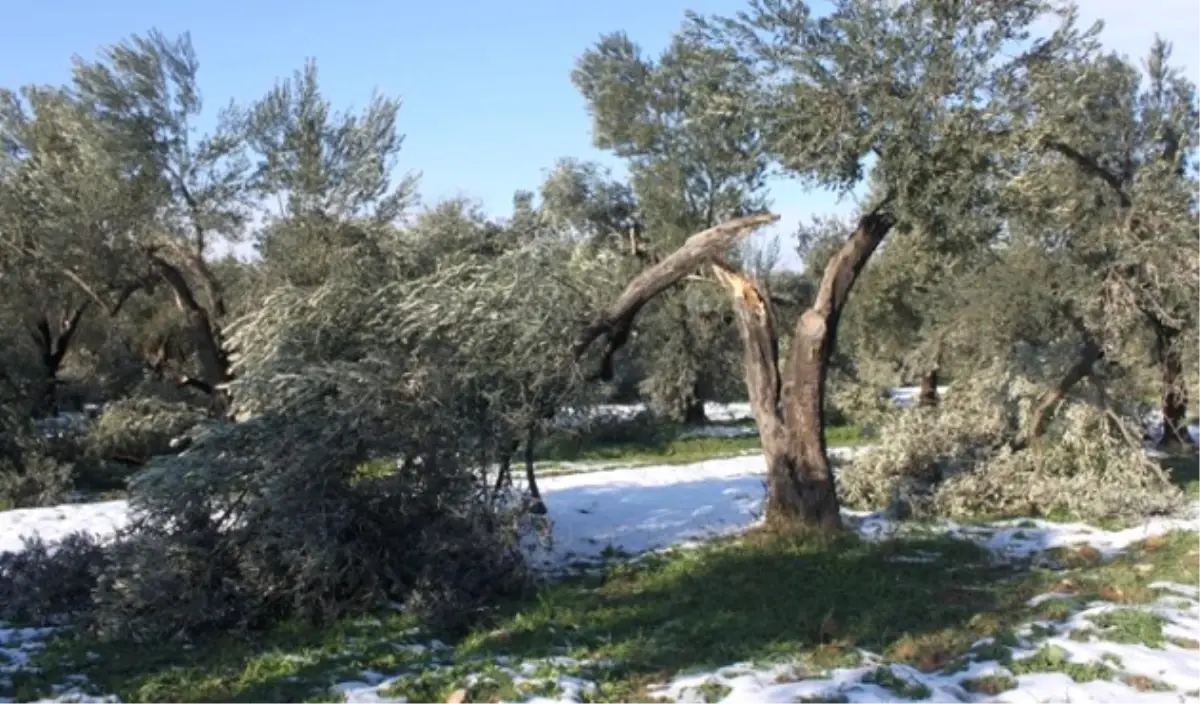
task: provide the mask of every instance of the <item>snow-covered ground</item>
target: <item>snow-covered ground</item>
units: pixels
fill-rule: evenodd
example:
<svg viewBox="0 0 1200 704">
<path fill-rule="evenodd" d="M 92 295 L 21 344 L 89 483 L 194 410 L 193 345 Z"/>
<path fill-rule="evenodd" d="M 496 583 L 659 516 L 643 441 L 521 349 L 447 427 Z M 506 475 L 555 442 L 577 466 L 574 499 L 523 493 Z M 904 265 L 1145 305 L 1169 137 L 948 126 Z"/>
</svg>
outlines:
<svg viewBox="0 0 1200 704">
<path fill-rule="evenodd" d="M 546 478 L 541 490 L 554 522 L 553 547 L 539 557 L 546 566 L 595 557 L 616 548 L 632 554 L 745 530 L 758 520 L 763 495 L 761 455 L 708 461 L 691 465 L 630 468 Z M 1018 687 L 991 701 L 1029 702 L 1072 701 L 1200 702 L 1199 698 L 1180 694 L 1200 687 L 1196 652 L 1168 644 L 1162 649 L 1108 642 L 1098 637 L 1087 644 L 1063 637 L 1027 641 L 1017 657 L 1047 645 L 1064 650 L 1070 658 L 1083 662 L 1119 659 L 1125 672 L 1174 685 L 1176 692 L 1140 692 L 1118 681 L 1077 684 L 1060 673 L 1029 674 L 1017 678 Z M 694 700 L 701 684 L 729 691 L 723 701 L 796 701 L 800 698 L 840 697 L 853 701 L 895 701 L 895 694 L 869 681 L 878 668 L 867 653 L 867 666 L 833 671 L 826 676 L 796 681 L 783 666 L 762 669 L 738 663 L 707 673 L 689 675 L 664 685 L 661 695 L 685 701 Z M 1060 524 L 1041 521 L 1006 522 L 985 526 L 943 525 L 945 532 L 978 542 L 1001 557 L 1024 557 L 1052 547 L 1086 543 L 1106 554 L 1115 554 L 1131 543 L 1174 530 L 1200 528 L 1195 517 L 1154 520 L 1135 528 L 1112 532 L 1080 524 Z M 78 529 L 107 535 L 126 521 L 123 501 L 0 512 L 0 549 L 20 550 L 19 537 L 37 534 L 50 542 Z M 906 666 L 890 665 L 894 677 L 926 688 L 932 701 L 989 701 L 962 688 L 966 680 L 1004 671 L 997 662 L 974 662 L 968 669 L 953 673 L 922 673 Z M 1200 595 L 1194 585 L 1166 585 L 1174 593 L 1150 609 L 1168 620 L 1168 632 L 1200 641 Z M 48 632 L 41 629 L 0 629 L 0 677 L 21 667 Z M 340 689 L 351 701 L 396 701 L 379 695 L 393 679 L 381 676 L 372 681 L 346 682 Z M 846 512 L 865 538 L 879 539 L 893 534 L 897 526 L 877 515 Z M 563 696 L 587 690 L 588 682 L 569 676 L 559 685 Z M 1114 606 L 1101 604 L 1071 617 L 1080 623 Z"/>
<path fill-rule="evenodd" d="M 1091 627 L 1096 633 L 1086 642 L 1028 627 L 1014 655 L 1018 659 L 1050 646 L 1074 662 L 1108 663 L 1124 677 L 1139 676 L 1174 687 L 1174 691 L 1141 691 L 1119 678 L 1077 684 L 1062 672 L 1015 676 L 1016 687 L 995 696 L 969 690 L 970 679 L 1009 673 L 1000 662 L 977 660 L 961 671 L 924 673 L 902 665 L 881 666 L 875 654 L 864 653 L 865 665 L 802 679 L 786 665 L 767 667 L 733 663 L 706 673 L 691 673 L 664 684 L 657 694 L 678 701 L 696 701 L 715 689 L 723 693 L 723 703 L 841 700 L 857 702 L 897 701 L 896 693 L 877 684 L 879 667 L 888 667 L 892 677 L 907 682 L 928 701 L 1200 703 L 1200 659 L 1195 651 L 1168 643 L 1161 648 L 1108 641 L 1090 622 L 1095 616 L 1116 608 L 1147 609 L 1166 620 L 1165 634 L 1200 641 L 1200 592 L 1195 585 L 1159 585 L 1166 593 L 1160 602 L 1143 607 L 1096 603 L 1070 616 L 1068 623 L 1054 624 L 1059 635 Z M 599 558 L 616 550 L 639 553 L 738 532 L 757 523 L 762 508 L 764 463 L 761 454 L 682 465 L 615 469 L 544 478 L 540 486 L 553 523 L 553 544 L 534 556 L 546 568 Z M 941 524 L 941 531 L 979 543 L 1000 558 L 1025 558 L 1054 547 L 1089 544 L 1106 556 L 1118 553 L 1132 543 L 1175 530 L 1200 530 L 1199 510 L 1186 517 L 1153 519 L 1138 527 L 1112 532 L 1085 525 L 1030 521 L 975 525 Z M 21 538 L 37 535 L 51 543 L 78 529 L 108 536 L 127 522 L 128 507 L 121 500 L 0 512 L 0 552 L 22 550 Z M 46 629 L 0 629 L 0 682 L 27 665 L 29 656 L 51 632 Z M 361 680 L 342 683 L 337 689 L 351 702 L 401 701 L 385 693 L 398 676 L 364 672 Z M 879 515 L 846 511 L 847 518 L 865 538 L 881 539 L 894 535 L 899 527 Z M 596 686 L 577 671 L 557 678 L 558 699 L 570 702 Z M 67 681 L 58 701 L 100 700 L 82 694 L 77 682 Z M 504 664 L 518 677 L 545 664 L 531 661 Z M 862 450 L 838 449 L 831 452 L 847 458 Z"/>
</svg>

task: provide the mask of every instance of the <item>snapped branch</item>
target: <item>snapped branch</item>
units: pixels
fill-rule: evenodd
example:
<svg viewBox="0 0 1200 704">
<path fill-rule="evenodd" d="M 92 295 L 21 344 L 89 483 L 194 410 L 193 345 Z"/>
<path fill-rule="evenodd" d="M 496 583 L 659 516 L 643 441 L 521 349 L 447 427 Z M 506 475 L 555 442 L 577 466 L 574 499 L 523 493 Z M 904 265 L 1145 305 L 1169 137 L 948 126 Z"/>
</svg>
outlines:
<svg viewBox="0 0 1200 704">
<path fill-rule="evenodd" d="M 680 281 L 707 262 L 721 256 L 725 250 L 757 228 L 778 220 L 780 216 L 764 213 L 734 219 L 690 236 L 679 249 L 636 276 L 614 302 L 594 318 L 581 332 L 572 347 L 572 356 L 579 359 L 598 338 L 605 337 L 607 342 L 603 355 L 598 377 L 606 380 L 612 378 L 612 358 L 627 341 L 637 314 L 652 299 Z"/>
</svg>

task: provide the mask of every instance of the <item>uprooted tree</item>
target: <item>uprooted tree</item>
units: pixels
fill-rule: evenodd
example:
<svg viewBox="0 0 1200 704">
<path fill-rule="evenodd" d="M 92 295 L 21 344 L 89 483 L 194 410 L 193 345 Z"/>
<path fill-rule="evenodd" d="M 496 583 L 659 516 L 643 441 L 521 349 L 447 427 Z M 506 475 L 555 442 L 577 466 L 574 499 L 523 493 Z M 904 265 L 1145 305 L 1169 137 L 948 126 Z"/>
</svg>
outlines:
<svg viewBox="0 0 1200 704">
<path fill-rule="evenodd" d="M 995 96 L 995 87 L 1035 61 L 1052 60 L 1074 44 L 1070 15 L 1051 39 L 1034 43 L 1031 51 L 1010 58 L 1008 48 L 1052 9 L 1047 3 L 1022 0 L 982 3 L 839 1 L 828 15 L 816 18 L 806 4 L 797 0 L 760 0 L 733 19 L 691 17 L 686 32 L 692 37 L 728 51 L 757 78 L 751 101 L 769 153 L 788 173 L 846 193 L 862 182 L 869 160 L 878 195 L 824 269 L 813 300 L 797 321 L 786 363 L 780 364 L 777 331 L 770 299 L 755 280 L 724 263 L 719 255 L 748 230 L 776 219 L 767 214 L 735 219 L 691 237 L 680 249 L 633 279 L 620 297 L 585 328 L 574 348 L 578 356 L 602 335 L 607 340 L 601 361 L 601 375 L 611 375 L 613 352 L 627 341 L 636 315 L 651 300 L 701 267 L 709 266 L 731 292 L 744 349 L 746 381 L 768 464 L 766 520 L 778 526 L 840 527 L 839 503 L 823 435 L 826 376 L 840 320 L 857 277 L 894 226 L 918 223 L 934 237 L 960 238 L 959 220 L 969 219 L 992 167 L 992 152 L 1011 147 L 1004 124 L 1005 106 Z"/>
</svg>

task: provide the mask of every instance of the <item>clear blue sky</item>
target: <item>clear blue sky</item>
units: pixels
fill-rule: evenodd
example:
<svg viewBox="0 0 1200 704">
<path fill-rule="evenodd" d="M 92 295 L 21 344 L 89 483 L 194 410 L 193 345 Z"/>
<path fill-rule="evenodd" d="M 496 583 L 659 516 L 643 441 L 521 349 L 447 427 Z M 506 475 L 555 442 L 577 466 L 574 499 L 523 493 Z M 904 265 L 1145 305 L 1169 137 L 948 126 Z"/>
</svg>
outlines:
<svg viewBox="0 0 1200 704">
<path fill-rule="evenodd" d="M 544 170 L 564 155 L 615 163 L 590 146 L 590 126 L 583 102 L 568 78 L 575 58 L 605 32 L 622 28 L 651 53 L 660 50 L 682 21 L 685 9 L 728 14 L 744 7 L 744 0 L 523 0 L 343 1 L 211 0 L 205 2 L 44 0 L 9 4 L 0 23 L 0 86 L 13 87 L 28 83 L 61 83 L 67 79 L 72 54 L 92 55 L 100 47 L 155 27 L 171 35 L 190 30 L 200 61 L 200 85 L 208 106 L 215 108 L 231 99 L 245 103 L 262 95 L 279 78 L 301 67 L 307 57 L 316 57 L 324 91 L 339 109 L 365 105 L 373 88 L 404 100 L 399 125 L 407 136 L 400 167 L 422 172 L 421 191 L 425 203 L 460 194 L 478 197 L 493 214 L 507 214 L 514 190 L 537 188 Z M 1083 19 L 1106 18 L 1111 47 L 1123 52 L 1141 55 L 1157 30 L 1176 42 L 1177 54 L 1195 80 L 1200 16 L 1196 0 L 1082 0 Z M 772 185 L 775 209 L 785 217 L 779 233 L 788 233 L 806 216 L 850 208 L 824 193 L 807 193 L 790 182 Z M 790 243 L 784 242 L 789 264 L 796 262 Z"/>
<path fill-rule="evenodd" d="M 568 79 L 576 57 L 607 31 L 623 29 L 652 53 L 658 51 L 681 24 L 685 9 L 727 13 L 741 8 L 741 0 L 606 0 L 597 3 L 562 0 L 446 0 L 433 2 L 365 0 L 284 3 L 276 0 L 215 0 L 201 4 L 121 0 L 98 3 L 62 0 L 8 7 L 0 31 L 0 85 L 11 87 L 32 82 L 60 83 L 67 79 L 72 54 L 92 55 L 100 47 L 155 27 L 171 35 L 190 30 L 200 62 L 199 79 L 207 107 L 217 108 L 232 98 L 241 103 L 259 98 L 279 78 L 301 67 L 307 57 L 316 57 L 323 89 L 337 107 L 364 106 L 373 88 L 403 100 L 399 127 L 407 135 L 399 165 L 422 173 L 420 189 L 424 203 L 463 194 L 480 199 L 491 213 L 507 214 L 514 190 L 537 188 L 545 170 L 563 155 L 594 159 L 615 167 L 617 162 L 591 147 L 590 124 L 583 101 Z M 789 213 L 812 209 L 824 213 L 837 204 L 826 194 L 806 195 L 795 183 L 782 183 L 772 189 Z"/>
</svg>

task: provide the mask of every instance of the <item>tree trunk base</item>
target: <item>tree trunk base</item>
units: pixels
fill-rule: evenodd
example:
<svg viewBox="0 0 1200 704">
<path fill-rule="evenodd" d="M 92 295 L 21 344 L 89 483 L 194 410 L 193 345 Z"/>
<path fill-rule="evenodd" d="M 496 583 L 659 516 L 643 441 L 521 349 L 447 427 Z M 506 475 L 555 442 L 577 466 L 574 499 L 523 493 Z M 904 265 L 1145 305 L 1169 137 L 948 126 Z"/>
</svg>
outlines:
<svg viewBox="0 0 1200 704">
<path fill-rule="evenodd" d="M 782 533 L 823 532 L 838 532 L 843 528 L 832 473 L 826 460 L 821 466 L 804 467 L 786 457 L 780 457 L 770 462 L 766 506 L 767 525 L 774 532 Z M 803 477 L 818 477 L 818 479 L 807 479 Z"/>
<path fill-rule="evenodd" d="M 685 423 L 689 425 L 703 425 L 708 422 L 704 402 L 700 401 L 696 401 L 688 405 L 685 415 Z"/>
</svg>

